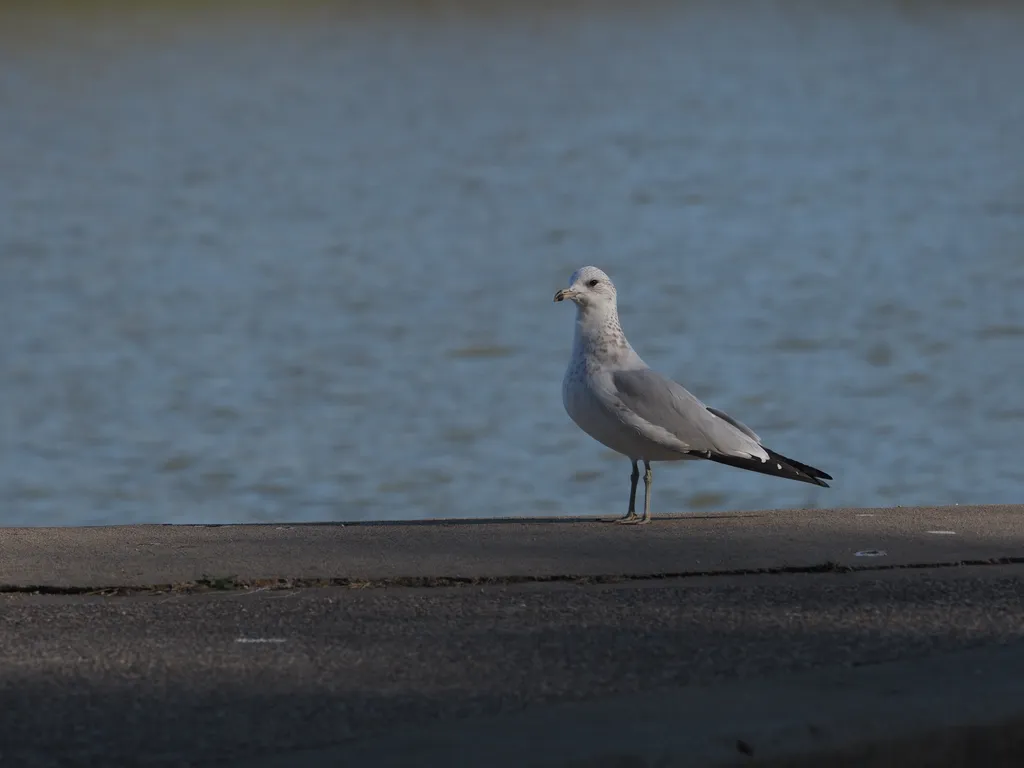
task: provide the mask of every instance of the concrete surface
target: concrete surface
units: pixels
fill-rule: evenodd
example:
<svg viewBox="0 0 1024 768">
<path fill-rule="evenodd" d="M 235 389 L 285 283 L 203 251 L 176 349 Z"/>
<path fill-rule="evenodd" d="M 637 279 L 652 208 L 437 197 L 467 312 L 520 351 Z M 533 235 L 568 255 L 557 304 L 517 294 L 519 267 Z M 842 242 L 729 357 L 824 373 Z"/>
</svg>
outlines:
<svg viewBox="0 0 1024 768">
<path fill-rule="evenodd" d="M 747 682 L 706 685 L 579 703 L 549 705 L 507 718 L 479 718 L 462 723 L 383 736 L 346 747 L 265 758 L 254 764 L 260 768 L 287 768 L 296 757 L 343 765 L 404 766 L 403 757 L 414 754 L 428 766 L 468 764 L 498 766 L 635 765 L 667 766 L 769 764 L 802 758 L 808 766 L 836 765 L 834 756 L 845 752 L 856 760 L 855 749 L 869 739 L 879 752 L 903 761 L 892 765 L 938 765 L 945 755 L 927 746 L 931 739 L 945 751 L 950 743 L 942 738 L 950 728 L 981 730 L 993 723 L 1015 738 L 1016 758 L 1024 754 L 1024 734 L 1013 730 L 1024 725 L 1021 702 L 1024 691 L 1024 643 L 1007 647 L 855 668 L 841 667 Z M 971 692 L 961 707 L 949 707 L 949 689 Z M 909 733 L 916 736 L 913 750 L 906 749 Z M 992 765 L 973 754 L 974 765 Z"/>
<path fill-rule="evenodd" d="M 332 526 L 170 527 L 0 530 L 0 713 L 0 765 L 401 766 L 596 766 L 1018 764 L 1024 761 L 1024 508 L 960 508 L 773 512 L 658 521 L 644 529 L 585 522 L 529 522 Z M 110 594 L 81 594 L 97 587 L 116 587 Z M 886 550 L 883 556 L 856 557 L 868 549 Z"/>
<path fill-rule="evenodd" d="M 138 526 L 0 529 L 0 587 L 146 587 L 229 577 L 242 581 L 275 579 L 422 584 L 454 579 L 532 580 L 550 578 L 647 576 L 819 568 L 828 564 L 861 567 L 982 562 L 1024 555 L 1024 506 L 959 507 L 774 511 L 661 518 L 649 526 L 615 526 L 589 518 L 551 521 L 453 521 L 444 523 L 211 526 Z M 882 550 L 884 556 L 857 555 Z"/>
</svg>

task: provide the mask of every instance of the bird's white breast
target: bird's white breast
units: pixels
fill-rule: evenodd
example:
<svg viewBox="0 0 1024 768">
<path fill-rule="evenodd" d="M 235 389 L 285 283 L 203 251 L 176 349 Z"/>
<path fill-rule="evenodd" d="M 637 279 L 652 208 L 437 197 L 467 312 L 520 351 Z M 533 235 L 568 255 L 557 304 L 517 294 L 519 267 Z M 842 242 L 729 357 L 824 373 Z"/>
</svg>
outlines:
<svg viewBox="0 0 1024 768">
<path fill-rule="evenodd" d="M 621 420 L 620 411 L 612 406 L 611 371 L 589 370 L 583 360 L 578 360 L 574 357 L 567 368 L 563 382 L 563 404 L 569 416 L 585 433 L 605 446 L 634 460 L 675 461 L 689 458 L 676 450 L 645 439 L 632 427 Z"/>
</svg>

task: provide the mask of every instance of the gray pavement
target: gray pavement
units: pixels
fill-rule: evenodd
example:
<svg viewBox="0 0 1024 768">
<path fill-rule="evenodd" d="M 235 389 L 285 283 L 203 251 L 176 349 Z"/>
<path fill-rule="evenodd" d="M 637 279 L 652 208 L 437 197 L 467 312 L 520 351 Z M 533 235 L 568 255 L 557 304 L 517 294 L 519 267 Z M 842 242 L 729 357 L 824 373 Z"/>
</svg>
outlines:
<svg viewBox="0 0 1024 768">
<path fill-rule="evenodd" d="M 644 527 L 615 526 L 588 518 L 547 521 L 456 521 L 435 523 L 214 526 L 137 526 L 0 529 L 0 588 L 35 586 L 76 588 L 143 587 L 230 578 L 242 581 L 273 579 L 423 585 L 451 579 L 534 580 L 554 578 L 648 576 L 818 568 L 831 564 L 860 567 L 977 562 L 1024 555 L 1024 506 L 1009 506 L 771 511 L 662 518 Z M 868 556 L 877 549 L 886 555 Z"/>
<path fill-rule="evenodd" d="M 333 765 L 654 766 L 737 764 L 838 764 L 843 749 L 849 765 L 934 764 L 1020 764 L 1024 748 L 1024 540 L 1022 507 L 772 512 L 667 520 L 639 530 L 590 522 L 418 525 L 168 527 L 0 530 L 0 691 L 0 766 L 96 765 L 323 766 Z M 123 588 L 111 596 L 75 592 L 98 587 Z M 30 586 L 47 586 L 53 594 L 31 594 Z"/>
</svg>

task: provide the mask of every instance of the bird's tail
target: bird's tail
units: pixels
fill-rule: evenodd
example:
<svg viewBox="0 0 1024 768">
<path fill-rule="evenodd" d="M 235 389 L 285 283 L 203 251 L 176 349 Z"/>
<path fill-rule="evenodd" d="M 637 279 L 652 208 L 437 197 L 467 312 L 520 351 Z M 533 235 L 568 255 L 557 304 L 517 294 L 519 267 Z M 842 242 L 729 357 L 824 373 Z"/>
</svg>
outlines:
<svg viewBox="0 0 1024 768">
<path fill-rule="evenodd" d="M 739 468 L 825 487 L 830 487 L 824 480 L 833 480 L 831 476 L 823 471 L 811 466 L 786 457 L 762 446 L 769 456 L 769 460 L 763 463 L 760 459 L 722 455 L 713 453 L 707 456 L 709 460 Z"/>
</svg>

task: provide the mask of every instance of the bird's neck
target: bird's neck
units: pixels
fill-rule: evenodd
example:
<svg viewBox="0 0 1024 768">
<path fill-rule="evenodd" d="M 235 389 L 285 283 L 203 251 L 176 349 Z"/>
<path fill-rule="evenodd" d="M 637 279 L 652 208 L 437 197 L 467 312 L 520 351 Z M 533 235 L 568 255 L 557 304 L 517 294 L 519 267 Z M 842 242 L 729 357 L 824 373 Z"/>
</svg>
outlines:
<svg viewBox="0 0 1024 768">
<path fill-rule="evenodd" d="M 573 350 L 575 358 L 584 357 L 591 360 L 614 363 L 626 363 L 638 358 L 626 338 L 615 309 L 578 307 L 575 326 Z"/>
</svg>

